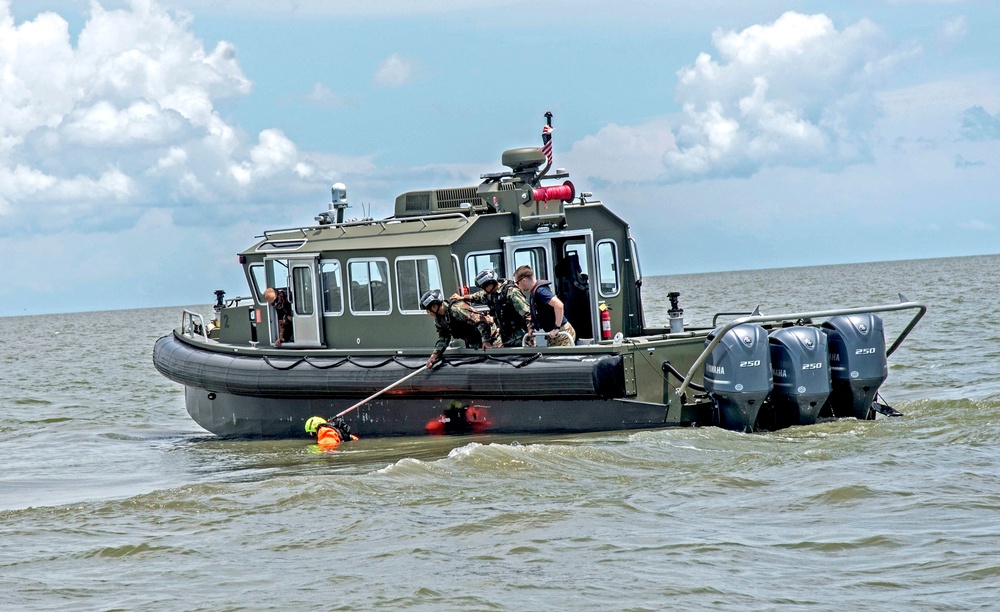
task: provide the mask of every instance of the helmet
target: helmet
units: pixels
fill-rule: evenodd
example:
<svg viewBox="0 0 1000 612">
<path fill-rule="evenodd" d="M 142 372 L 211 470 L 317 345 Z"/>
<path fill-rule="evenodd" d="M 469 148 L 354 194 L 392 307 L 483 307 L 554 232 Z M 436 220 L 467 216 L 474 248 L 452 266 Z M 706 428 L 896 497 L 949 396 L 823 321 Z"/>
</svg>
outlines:
<svg viewBox="0 0 1000 612">
<path fill-rule="evenodd" d="M 425 310 L 435 303 L 440 303 L 444 301 L 442 292 L 437 289 L 431 290 L 424 293 L 420 300 L 420 306 Z"/>
<path fill-rule="evenodd" d="M 315 434 L 320 426 L 327 423 L 326 419 L 321 417 L 315 416 L 308 419 L 305 424 L 305 431 L 310 434 Z"/>
<path fill-rule="evenodd" d="M 475 283 L 479 288 L 484 289 L 486 284 L 493 283 L 499 284 L 499 278 L 496 272 L 491 269 L 484 269 L 476 276 Z"/>
</svg>

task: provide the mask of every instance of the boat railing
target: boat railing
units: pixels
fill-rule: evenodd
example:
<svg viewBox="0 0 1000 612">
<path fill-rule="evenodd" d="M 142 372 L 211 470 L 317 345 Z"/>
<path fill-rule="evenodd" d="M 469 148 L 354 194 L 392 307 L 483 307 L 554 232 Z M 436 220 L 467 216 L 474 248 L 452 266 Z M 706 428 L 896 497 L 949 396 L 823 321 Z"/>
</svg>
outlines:
<svg viewBox="0 0 1000 612">
<path fill-rule="evenodd" d="M 926 312 L 926 306 L 920 303 L 908 301 L 903 295 L 899 294 L 900 303 L 881 306 L 850 308 L 771 315 L 762 315 L 756 310 L 749 316 L 738 317 L 715 331 L 715 335 L 692 365 L 676 393 L 678 397 L 685 393 L 694 377 L 714 349 L 728 332 L 735 327 L 748 323 L 768 323 L 804 320 L 816 318 L 828 318 L 833 316 L 909 310 L 917 311 L 909 322 L 886 351 L 886 357 L 891 355 L 908 335 Z"/>
<path fill-rule="evenodd" d="M 209 339 L 202 315 L 185 309 L 182 313 L 181 334 L 192 338 L 198 335 L 202 336 L 206 343 Z M 194 319 L 198 320 L 197 324 Z"/>
<path fill-rule="evenodd" d="M 522 343 L 521 347 L 524 348 L 530 347 L 527 342 L 530 337 L 535 339 L 534 347 L 544 347 L 548 345 L 548 332 L 542 331 L 534 331 L 529 334 L 525 334 L 522 338 Z M 558 331 L 557 336 L 564 336 L 569 339 L 571 346 L 575 344 L 573 336 L 568 331 Z"/>
<path fill-rule="evenodd" d="M 270 240 L 273 235 L 290 232 L 300 232 L 304 237 L 308 237 L 306 232 L 331 228 L 340 229 L 343 235 L 348 233 L 348 228 L 355 227 L 379 225 L 384 231 L 389 224 L 417 222 L 422 223 L 422 229 L 427 227 L 427 220 L 460 219 L 466 223 L 470 223 L 468 215 L 460 212 L 412 217 L 393 218 L 378 220 L 371 219 L 319 225 L 276 229 L 264 231 L 263 238 Z"/>
<path fill-rule="evenodd" d="M 231 298 L 226 298 L 225 305 L 227 308 L 238 307 L 242 301 L 248 301 L 253 302 L 253 296 L 238 296 Z"/>
<path fill-rule="evenodd" d="M 734 316 L 749 316 L 753 314 L 752 312 L 740 311 L 736 312 L 718 312 L 713 316 L 712 325 L 713 328 L 717 326 L 719 318 L 723 317 Z"/>
</svg>

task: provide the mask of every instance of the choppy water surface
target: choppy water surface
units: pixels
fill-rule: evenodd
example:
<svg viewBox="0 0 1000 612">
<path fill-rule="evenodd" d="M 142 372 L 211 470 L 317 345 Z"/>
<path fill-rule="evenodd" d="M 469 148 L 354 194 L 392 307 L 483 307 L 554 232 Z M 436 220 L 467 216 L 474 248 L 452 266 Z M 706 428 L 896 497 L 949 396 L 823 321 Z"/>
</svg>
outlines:
<svg viewBox="0 0 1000 612">
<path fill-rule="evenodd" d="M 709 428 L 560 436 L 503 436 L 362 440 L 336 453 L 315 454 L 304 441 L 220 441 L 204 433 L 185 414 L 182 388 L 160 376 L 151 365 L 152 342 L 180 321 L 180 308 L 0 318 L 0 543 L 0 607 L 7 609 L 593 609 L 905 609 L 962 609 L 994 606 L 1000 594 L 1000 328 L 995 311 L 996 282 L 980 272 L 1000 268 L 998 256 L 649 278 L 643 287 L 648 323 L 666 323 L 667 291 L 680 291 L 687 321 L 708 326 L 715 311 L 803 310 L 897 301 L 896 292 L 929 305 L 929 313 L 891 361 L 890 377 L 881 394 L 906 417 L 865 422 L 846 420 L 752 436 Z M 906 324 L 905 315 L 885 315 L 889 340 Z"/>
</svg>

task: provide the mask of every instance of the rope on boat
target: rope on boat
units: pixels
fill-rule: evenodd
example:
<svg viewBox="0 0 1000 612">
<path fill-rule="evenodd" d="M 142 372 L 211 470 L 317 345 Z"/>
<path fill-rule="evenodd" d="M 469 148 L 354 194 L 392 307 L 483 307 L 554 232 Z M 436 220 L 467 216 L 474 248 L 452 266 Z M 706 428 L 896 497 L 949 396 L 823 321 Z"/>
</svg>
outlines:
<svg viewBox="0 0 1000 612">
<path fill-rule="evenodd" d="M 494 357 L 489 355 L 485 355 L 460 359 L 447 359 L 441 360 L 446 364 L 453 367 L 483 363 L 487 361 L 493 361 L 513 366 L 515 368 L 521 368 L 531 363 L 540 357 L 542 353 L 536 353 L 523 359 L 518 363 L 514 363 L 520 358 L 514 357 L 508 358 Z"/>
<path fill-rule="evenodd" d="M 383 360 L 375 364 L 366 364 L 357 362 L 350 356 L 348 356 L 336 365 L 344 363 L 350 363 L 355 366 L 364 369 L 373 369 L 382 367 L 393 362 L 399 363 L 396 357 L 391 357 Z"/>
<path fill-rule="evenodd" d="M 263 358 L 264 362 L 274 369 L 283 371 L 292 369 L 300 363 L 307 360 L 304 358 L 300 358 L 295 361 L 290 365 L 286 367 L 281 367 L 274 364 L 270 361 L 267 355 L 264 355 Z"/>
<path fill-rule="evenodd" d="M 320 365 L 306 357 L 298 358 L 289 365 L 285 366 L 277 365 L 264 355 L 262 360 L 273 369 L 281 371 L 291 370 L 301 363 L 305 363 L 314 368 L 322 370 L 336 368 L 348 363 L 363 369 L 374 369 L 384 367 L 390 363 L 394 363 L 405 369 L 414 370 L 425 368 L 423 362 L 419 362 L 415 365 L 410 365 L 401 361 L 398 357 L 394 356 L 373 364 L 362 363 L 351 356 L 346 357 L 332 363 Z M 515 357 L 497 357 L 486 355 L 457 359 L 442 358 L 441 362 L 452 367 L 456 367 L 493 361 L 510 365 L 515 368 L 522 368 L 540 358 L 542 353 L 536 353 L 525 358 Z"/>
<path fill-rule="evenodd" d="M 318 365 L 314 362 L 310 361 L 308 357 L 302 359 L 309 365 L 316 369 L 324 370 L 333 368 L 338 367 L 344 363 L 349 361 L 351 357 L 344 358 L 338 361 L 331 364 L 325 365 Z"/>
</svg>

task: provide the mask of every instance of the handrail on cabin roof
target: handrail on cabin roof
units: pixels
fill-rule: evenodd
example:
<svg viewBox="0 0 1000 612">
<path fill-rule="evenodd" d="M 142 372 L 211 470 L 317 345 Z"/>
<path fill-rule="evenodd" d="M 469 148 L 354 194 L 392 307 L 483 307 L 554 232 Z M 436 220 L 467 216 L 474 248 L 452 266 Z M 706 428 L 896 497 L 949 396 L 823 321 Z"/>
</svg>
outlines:
<svg viewBox="0 0 1000 612">
<path fill-rule="evenodd" d="M 301 232 L 304 238 L 308 230 L 320 230 L 328 228 L 337 228 L 342 230 L 342 235 L 347 234 L 346 228 L 373 225 L 380 225 L 384 231 L 388 222 L 406 223 L 420 221 L 423 229 L 427 228 L 427 220 L 460 219 L 469 224 L 469 218 L 465 213 L 455 213 L 449 213 L 416 217 L 392 218 L 377 220 L 354 221 L 322 225 L 265 230 L 262 237 L 269 240 L 276 234 L 290 232 Z"/>
</svg>

